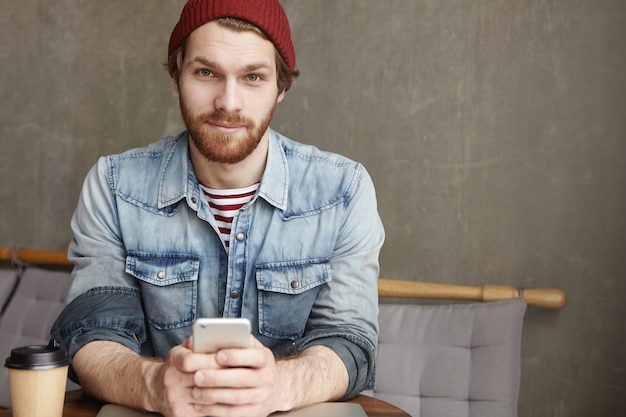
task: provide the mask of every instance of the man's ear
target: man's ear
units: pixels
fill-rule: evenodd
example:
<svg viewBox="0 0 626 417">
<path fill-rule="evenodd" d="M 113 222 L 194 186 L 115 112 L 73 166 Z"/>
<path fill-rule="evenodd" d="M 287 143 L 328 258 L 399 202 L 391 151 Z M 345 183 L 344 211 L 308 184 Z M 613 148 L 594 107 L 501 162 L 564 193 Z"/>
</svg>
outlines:
<svg viewBox="0 0 626 417">
<path fill-rule="evenodd" d="M 284 89 L 278 96 L 276 102 L 277 104 L 281 102 L 284 99 L 285 93 Z"/>
<path fill-rule="evenodd" d="M 176 76 L 172 76 L 173 83 L 174 85 L 174 89 L 177 94 L 179 94 L 179 84 Z"/>
</svg>

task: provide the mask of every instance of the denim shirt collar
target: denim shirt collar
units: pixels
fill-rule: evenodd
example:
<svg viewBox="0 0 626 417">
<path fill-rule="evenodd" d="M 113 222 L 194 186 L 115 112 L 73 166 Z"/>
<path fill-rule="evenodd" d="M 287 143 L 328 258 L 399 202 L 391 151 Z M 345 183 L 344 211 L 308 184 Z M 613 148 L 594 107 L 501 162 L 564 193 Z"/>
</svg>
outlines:
<svg viewBox="0 0 626 417">
<path fill-rule="evenodd" d="M 276 132 L 270 129 L 269 132 L 269 145 L 268 156 L 265 169 L 258 192 L 258 196 L 264 199 L 269 203 L 281 210 L 286 210 L 287 206 L 289 179 L 289 173 L 286 155 L 283 147 L 281 146 L 279 136 Z"/>
<path fill-rule="evenodd" d="M 174 204 L 185 198 L 190 207 L 197 209 L 199 200 L 200 190 L 190 157 L 188 143 L 189 135 L 186 130 L 173 140 L 167 155 L 163 155 L 160 171 L 160 178 L 158 198 L 158 204 L 159 210 Z M 269 133 L 269 148 L 266 166 L 257 195 L 279 209 L 285 210 L 287 205 L 289 174 L 285 152 L 279 141 L 279 135 L 270 128 Z"/>
<path fill-rule="evenodd" d="M 188 132 L 186 131 L 172 140 L 171 146 L 166 154 L 164 154 L 159 172 L 160 176 L 158 199 L 158 204 L 159 210 L 174 204 L 187 197 L 188 204 L 195 209 L 199 200 L 199 187 L 190 158 L 188 147 Z"/>
</svg>

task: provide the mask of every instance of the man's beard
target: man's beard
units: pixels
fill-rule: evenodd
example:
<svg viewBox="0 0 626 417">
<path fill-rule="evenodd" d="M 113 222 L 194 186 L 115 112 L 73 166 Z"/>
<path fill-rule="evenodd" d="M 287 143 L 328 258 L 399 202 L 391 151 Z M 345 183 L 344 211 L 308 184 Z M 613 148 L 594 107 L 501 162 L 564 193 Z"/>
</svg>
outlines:
<svg viewBox="0 0 626 417">
<path fill-rule="evenodd" d="M 209 113 L 194 113 L 187 107 L 181 97 L 180 102 L 182 116 L 193 142 L 202 155 L 209 161 L 220 163 L 232 164 L 240 162 L 250 155 L 257 147 L 268 128 L 275 111 L 275 104 L 265 118 L 257 125 L 253 120 L 234 114 L 230 114 L 220 111 Z M 214 130 L 210 125 L 211 123 L 244 126 L 246 131 L 244 136 L 235 136 L 221 133 Z"/>
</svg>

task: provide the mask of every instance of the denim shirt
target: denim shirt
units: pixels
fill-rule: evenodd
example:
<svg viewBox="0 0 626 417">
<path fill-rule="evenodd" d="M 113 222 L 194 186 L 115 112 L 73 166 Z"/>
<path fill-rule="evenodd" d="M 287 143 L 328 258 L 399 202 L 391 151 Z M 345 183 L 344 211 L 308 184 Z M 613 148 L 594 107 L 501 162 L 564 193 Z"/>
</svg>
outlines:
<svg viewBox="0 0 626 417">
<path fill-rule="evenodd" d="M 233 219 L 229 253 L 224 248 L 214 217 L 200 190 L 190 159 L 187 133 L 167 138 L 146 147 L 100 159 L 87 176 L 71 224 L 75 236 L 69 248 L 69 258 L 75 264 L 68 304 L 53 326 L 52 337 L 73 355 L 85 344 L 95 340 L 116 341 L 143 355 L 165 357 L 170 349 L 190 336 L 192 323 L 199 317 L 246 317 L 252 322 L 252 333 L 278 357 L 294 355 L 311 346 L 321 344 L 333 349 L 343 360 L 351 377 L 346 399 L 373 385 L 378 331 L 377 281 L 379 270 L 378 257 L 385 235 L 377 210 L 374 186 L 363 166 L 343 157 L 292 141 L 270 129 L 267 163 L 258 191 Z"/>
</svg>

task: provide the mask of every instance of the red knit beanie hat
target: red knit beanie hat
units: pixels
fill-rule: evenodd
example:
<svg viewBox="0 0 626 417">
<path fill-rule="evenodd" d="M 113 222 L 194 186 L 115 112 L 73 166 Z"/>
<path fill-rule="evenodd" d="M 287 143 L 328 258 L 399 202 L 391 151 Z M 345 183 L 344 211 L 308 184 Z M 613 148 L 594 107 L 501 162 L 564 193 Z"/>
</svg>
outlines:
<svg viewBox="0 0 626 417">
<path fill-rule="evenodd" d="M 291 70 L 295 70 L 295 52 L 291 37 L 289 23 L 286 15 L 278 0 L 188 0 L 183 9 L 179 20 L 171 34 L 168 51 L 168 58 L 172 57 L 184 40 L 197 28 L 211 21 L 224 17 L 236 18 L 250 22 L 263 31 L 277 48 L 284 61 Z"/>
</svg>

